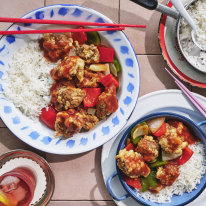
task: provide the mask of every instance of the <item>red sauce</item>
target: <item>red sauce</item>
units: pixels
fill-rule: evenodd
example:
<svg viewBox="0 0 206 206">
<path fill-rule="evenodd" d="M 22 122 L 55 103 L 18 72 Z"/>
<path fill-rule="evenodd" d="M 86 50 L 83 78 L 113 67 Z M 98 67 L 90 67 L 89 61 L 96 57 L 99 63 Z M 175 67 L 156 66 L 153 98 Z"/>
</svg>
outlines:
<svg viewBox="0 0 206 206">
<path fill-rule="evenodd" d="M 110 90 L 111 94 L 112 95 L 108 95 L 106 98 L 107 106 L 108 111 L 112 113 L 114 113 L 118 108 L 118 101 L 116 97 L 116 87 L 112 85 L 111 85 L 108 90 Z"/>
<path fill-rule="evenodd" d="M 195 137 L 192 134 L 188 127 L 185 126 L 182 122 L 178 121 L 173 121 L 171 120 L 167 122 L 169 123 L 169 124 L 174 127 L 177 128 L 177 133 L 183 137 L 184 139 L 184 141 L 188 142 L 189 146 L 191 144 L 193 144 L 197 141 Z"/>
</svg>

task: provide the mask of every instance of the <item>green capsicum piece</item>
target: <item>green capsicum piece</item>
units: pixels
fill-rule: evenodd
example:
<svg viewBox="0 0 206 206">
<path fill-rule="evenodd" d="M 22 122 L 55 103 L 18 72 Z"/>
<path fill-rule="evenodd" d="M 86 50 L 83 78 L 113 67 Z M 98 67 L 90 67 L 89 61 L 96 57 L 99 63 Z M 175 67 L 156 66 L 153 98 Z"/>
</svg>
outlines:
<svg viewBox="0 0 206 206">
<path fill-rule="evenodd" d="M 152 168 L 163 166 L 167 164 L 167 161 L 160 161 L 158 160 L 153 163 L 149 164 L 149 167 Z"/>
<path fill-rule="evenodd" d="M 140 179 L 141 183 L 141 186 L 142 190 L 141 188 L 142 192 L 145 192 L 146 191 L 148 187 L 147 183 L 146 178 L 141 177 Z"/>
<path fill-rule="evenodd" d="M 155 175 L 156 177 L 156 172 L 155 171 L 151 171 L 149 175 L 148 175 L 146 179 L 147 179 L 148 184 L 149 188 L 153 188 L 157 186 L 157 181 Z"/>
<path fill-rule="evenodd" d="M 87 42 L 85 43 L 89 44 L 100 45 L 101 43 L 101 39 L 98 33 L 99 32 L 93 31 L 89 32 L 86 32 L 87 36 Z"/>
<path fill-rule="evenodd" d="M 113 62 L 113 63 L 116 68 L 116 71 L 119 72 L 120 72 L 122 68 L 121 69 L 121 65 L 119 61 L 115 56 Z"/>
<path fill-rule="evenodd" d="M 135 145 L 138 144 L 138 143 L 141 139 L 143 136 L 139 136 L 139 137 L 134 138 L 136 139 L 132 139 L 132 141 Z"/>
</svg>

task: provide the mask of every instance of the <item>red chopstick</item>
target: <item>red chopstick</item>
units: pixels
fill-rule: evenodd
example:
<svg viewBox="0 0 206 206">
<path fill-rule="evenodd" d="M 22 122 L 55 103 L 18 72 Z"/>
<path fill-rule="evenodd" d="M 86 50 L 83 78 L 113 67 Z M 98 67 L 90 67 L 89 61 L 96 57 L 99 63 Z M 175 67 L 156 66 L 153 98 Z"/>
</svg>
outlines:
<svg viewBox="0 0 206 206">
<path fill-rule="evenodd" d="M 30 19 L 18 18 L 0 17 L 0 22 L 4 22 L 21 23 L 27 23 L 44 24 L 54 24 L 71 25 L 88 26 L 105 26 L 122 27 L 133 27 L 142 28 L 146 28 L 146 25 L 142 25 L 126 24 L 122 24 L 108 23 L 90 22 L 71 21 L 60 20 L 56 20 L 40 19 Z"/>
<path fill-rule="evenodd" d="M 17 30 L 11 31 L 0 31 L 0 35 L 4 35 L 21 34 L 30 34 L 47 33 L 57 33 L 74 32 L 82 32 L 99 31 L 108 31 L 123 30 L 126 28 L 122 27 L 114 27 L 112 28 L 94 28 L 78 29 L 65 29 L 49 30 L 25 30 L 15 31 Z"/>
</svg>

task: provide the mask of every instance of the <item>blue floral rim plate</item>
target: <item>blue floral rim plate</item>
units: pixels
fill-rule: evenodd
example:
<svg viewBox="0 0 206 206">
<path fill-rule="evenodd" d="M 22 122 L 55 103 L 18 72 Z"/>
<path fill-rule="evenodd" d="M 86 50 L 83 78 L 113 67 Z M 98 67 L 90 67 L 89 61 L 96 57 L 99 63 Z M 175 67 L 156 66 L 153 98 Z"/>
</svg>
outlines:
<svg viewBox="0 0 206 206">
<path fill-rule="evenodd" d="M 0 114 L 3 121 L 13 134 L 26 143 L 35 148 L 49 153 L 60 154 L 77 154 L 91 150 L 100 146 L 108 141 L 122 130 L 130 117 L 136 105 L 139 93 L 140 81 L 140 75 L 138 62 L 133 47 L 123 32 L 119 31 L 109 31 L 107 32 L 99 32 L 100 36 L 114 48 L 117 56 L 123 68 L 120 77 L 120 87 L 117 95 L 119 104 L 118 110 L 107 118 L 107 120 L 102 121 L 93 129 L 91 131 L 79 133 L 68 139 L 60 139 L 54 137 L 54 131 L 51 130 L 38 121 L 37 122 L 33 121 L 21 113 L 4 95 L 2 85 L 3 78 L 7 70 L 9 69 L 8 64 L 11 60 L 14 53 L 20 48 L 27 44 L 32 35 L 27 35 L 25 39 L 23 34 L 22 36 L 13 35 L 3 36 L 0 41 Z M 77 21 L 102 22 L 107 22 L 112 23 L 111 20 L 102 14 L 94 10 L 75 5 L 60 5 L 58 4 L 40 8 L 30 12 L 22 17 L 24 18 L 41 19 L 51 19 Z M 38 29 L 41 25 L 23 24 L 22 26 L 13 24 L 8 30 L 22 30 L 23 27 Z"/>
</svg>

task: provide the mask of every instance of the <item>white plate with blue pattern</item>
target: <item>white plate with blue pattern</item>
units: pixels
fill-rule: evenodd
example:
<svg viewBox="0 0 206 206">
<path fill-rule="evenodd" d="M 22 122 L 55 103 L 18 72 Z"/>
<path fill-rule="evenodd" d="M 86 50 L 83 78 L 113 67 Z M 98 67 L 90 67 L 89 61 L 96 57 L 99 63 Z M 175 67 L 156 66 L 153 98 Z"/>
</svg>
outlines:
<svg viewBox="0 0 206 206">
<path fill-rule="evenodd" d="M 2 119 L 8 128 L 20 139 L 33 147 L 46 152 L 57 154 L 76 154 L 88 151 L 98 147 L 102 145 L 118 134 L 123 128 L 127 122 L 135 107 L 139 93 L 140 80 L 139 65 L 135 53 L 131 44 L 125 35 L 122 31 L 112 31 L 110 32 L 99 32 L 102 39 L 115 49 L 118 58 L 123 68 L 120 77 L 120 88 L 117 95 L 119 104 L 118 110 L 107 118 L 105 121 L 100 121 L 96 127 L 90 131 L 77 134 L 70 138 L 65 140 L 54 137 L 54 131 L 51 130 L 38 121 L 34 122 L 24 115 L 4 96 L 3 92 L 2 83 L 5 72 L 9 69 L 8 62 L 11 61 L 13 54 L 21 47 L 25 46 L 30 38 L 33 38 L 32 35 L 27 35 L 25 39 L 23 35 L 17 36 L 10 35 L 1 37 L 0 44 L 0 114 Z M 35 10 L 23 16 L 23 18 L 42 19 L 68 20 L 73 21 L 106 22 L 113 23 L 110 19 L 100 13 L 88 8 L 82 7 L 75 5 L 53 5 L 51 6 L 43 7 Z M 8 30 L 21 30 L 24 28 L 33 28 L 38 29 L 41 25 L 34 25 L 30 24 L 18 25 L 13 24 Z"/>
</svg>

